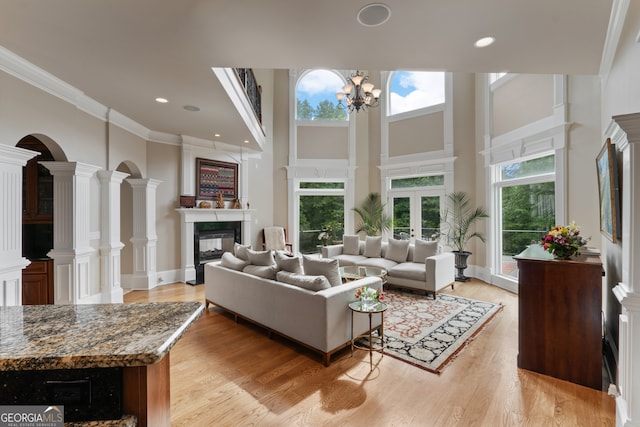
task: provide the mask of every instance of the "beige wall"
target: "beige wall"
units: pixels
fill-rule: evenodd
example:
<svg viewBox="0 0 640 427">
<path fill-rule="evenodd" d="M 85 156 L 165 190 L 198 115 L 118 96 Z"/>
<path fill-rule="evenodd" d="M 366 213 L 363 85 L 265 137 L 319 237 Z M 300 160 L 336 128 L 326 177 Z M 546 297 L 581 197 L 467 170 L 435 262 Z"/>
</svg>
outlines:
<svg viewBox="0 0 640 427">
<path fill-rule="evenodd" d="M 572 124 L 569 134 L 567 150 L 567 174 L 568 178 L 567 205 L 567 221 L 573 220 L 582 227 L 583 233 L 592 237 L 591 246 L 601 247 L 601 236 L 599 232 L 599 211 L 598 188 L 595 160 L 604 142 L 599 124 L 600 110 L 600 84 L 598 76 L 568 76 L 568 119 Z"/>
<path fill-rule="evenodd" d="M 179 207 L 178 196 L 180 192 L 180 147 L 171 145 L 147 142 L 147 158 L 149 175 L 158 180 L 162 181 L 156 191 L 156 231 L 157 239 L 156 269 L 160 272 L 174 269 L 180 266 L 180 246 L 181 242 L 179 214 L 174 210 Z"/>
<path fill-rule="evenodd" d="M 333 127 L 297 126 L 297 147 L 299 159 L 348 159 L 348 127 Z"/>
<path fill-rule="evenodd" d="M 433 151 L 442 150 L 444 141 L 444 116 L 443 112 L 436 112 L 431 114 L 414 117 L 389 123 L 389 157 L 415 154 Z"/>
<path fill-rule="evenodd" d="M 0 143 L 13 146 L 23 137 L 30 134 L 43 135 L 52 140 L 62 148 L 68 160 L 80 162 L 102 167 L 106 166 L 106 127 L 104 122 L 79 110 L 74 106 L 5 73 L 0 72 Z"/>
<path fill-rule="evenodd" d="M 456 158 L 454 165 L 454 191 L 461 191 L 467 193 L 472 199 L 474 204 L 488 208 L 484 191 L 485 171 L 483 164 L 483 158 L 479 153 L 475 130 L 476 126 L 475 108 L 476 84 L 475 74 L 467 73 L 453 73 L 453 122 L 454 154 Z M 472 239 L 469 245 L 469 250 L 474 254 L 468 259 L 471 265 L 484 266 L 486 262 L 486 246 L 478 239 Z M 476 230 L 487 235 L 489 221 L 477 222 Z"/>
<path fill-rule="evenodd" d="M 273 117 L 273 141 L 272 145 L 273 169 L 273 211 L 272 224 L 263 224 L 266 225 L 280 225 L 287 226 L 288 222 L 288 206 L 290 202 L 288 199 L 288 188 L 287 175 L 285 167 L 288 165 L 289 147 L 289 74 L 288 70 L 278 70 L 274 73 L 273 80 L 273 98 L 274 102 Z"/>
<path fill-rule="evenodd" d="M 538 120 L 553 115 L 553 75 L 541 75 L 521 74 L 513 77 L 497 87 L 493 92 L 493 136 L 498 136 Z"/>
</svg>

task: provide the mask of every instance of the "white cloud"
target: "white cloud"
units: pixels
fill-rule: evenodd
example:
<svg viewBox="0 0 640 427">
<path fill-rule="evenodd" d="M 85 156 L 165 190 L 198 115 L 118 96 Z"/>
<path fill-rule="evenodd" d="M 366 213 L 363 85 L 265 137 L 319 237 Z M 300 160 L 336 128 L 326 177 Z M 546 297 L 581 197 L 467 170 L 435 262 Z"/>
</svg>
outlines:
<svg viewBox="0 0 640 427">
<path fill-rule="evenodd" d="M 392 92 L 390 98 L 391 114 L 397 114 L 403 112 L 410 111 L 442 103 L 445 101 L 444 88 L 444 73 L 420 72 L 410 72 L 402 75 L 398 82 L 402 88 L 414 89 L 404 96 L 397 93 Z"/>
<path fill-rule="evenodd" d="M 297 90 L 302 92 L 306 92 L 310 95 L 314 95 L 325 92 L 330 92 L 334 93 L 338 91 L 343 87 L 344 83 L 336 73 L 326 70 L 315 70 L 305 75 L 299 82 Z"/>
</svg>

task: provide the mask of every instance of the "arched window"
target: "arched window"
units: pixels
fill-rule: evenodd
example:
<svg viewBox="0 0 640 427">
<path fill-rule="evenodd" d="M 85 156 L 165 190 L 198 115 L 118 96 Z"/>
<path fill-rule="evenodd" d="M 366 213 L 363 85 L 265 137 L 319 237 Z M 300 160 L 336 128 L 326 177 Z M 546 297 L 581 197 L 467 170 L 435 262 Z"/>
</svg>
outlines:
<svg viewBox="0 0 640 427">
<path fill-rule="evenodd" d="M 445 72 L 427 72 L 395 71 L 391 77 L 389 87 L 389 115 L 393 115 L 416 110 L 444 103 L 445 101 Z"/>
<path fill-rule="evenodd" d="M 296 120 L 348 120 L 348 115 L 345 109 L 338 107 L 336 97 L 336 93 L 341 91 L 345 83 L 343 79 L 335 72 L 328 70 L 317 69 L 319 70 L 313 70 L 303 75 L 299 81 L 296 88 Z"/>
</svg>

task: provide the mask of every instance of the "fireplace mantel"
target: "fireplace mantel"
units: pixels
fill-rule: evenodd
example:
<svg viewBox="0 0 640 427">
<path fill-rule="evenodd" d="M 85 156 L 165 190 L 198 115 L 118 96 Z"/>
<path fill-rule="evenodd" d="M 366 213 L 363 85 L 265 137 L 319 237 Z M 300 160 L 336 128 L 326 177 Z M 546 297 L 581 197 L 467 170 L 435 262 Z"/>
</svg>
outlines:
<svg viewBox="0 0 640 427">
<path fill-rule="evenodd" d="M 181 263 L 180 280 L 184 282 L 195 280 L 196 274 L 194 256 L 194 224 L 200 222 L 227 222 L 236 221 L 241 222 L 242 245 L 249 245 L 251 238 L 251 214 L 256 210 L 250 209 L 221 209 L 211 208 L 207 209 L 197 208 L 179 208 L 175 210 L 179 213 L 181 221 Z"/>
</svg>

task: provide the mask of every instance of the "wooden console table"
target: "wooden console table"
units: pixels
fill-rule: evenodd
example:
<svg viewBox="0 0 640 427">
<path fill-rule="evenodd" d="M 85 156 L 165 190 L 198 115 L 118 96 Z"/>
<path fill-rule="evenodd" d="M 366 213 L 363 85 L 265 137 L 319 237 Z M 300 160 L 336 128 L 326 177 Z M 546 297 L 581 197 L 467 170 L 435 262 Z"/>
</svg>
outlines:
<svg viewBox="0 0 640 427">
<path fill-rule="evenodd" d="M 602 262 L 598 256 L 581 256 L 573 260 L 554 260 L 517 257 L 519 276 L 519 344 L 518 367 L 597 389 L 602 389 L 602 365 L 603 361 L 602 330 Z"/>
</svg>

